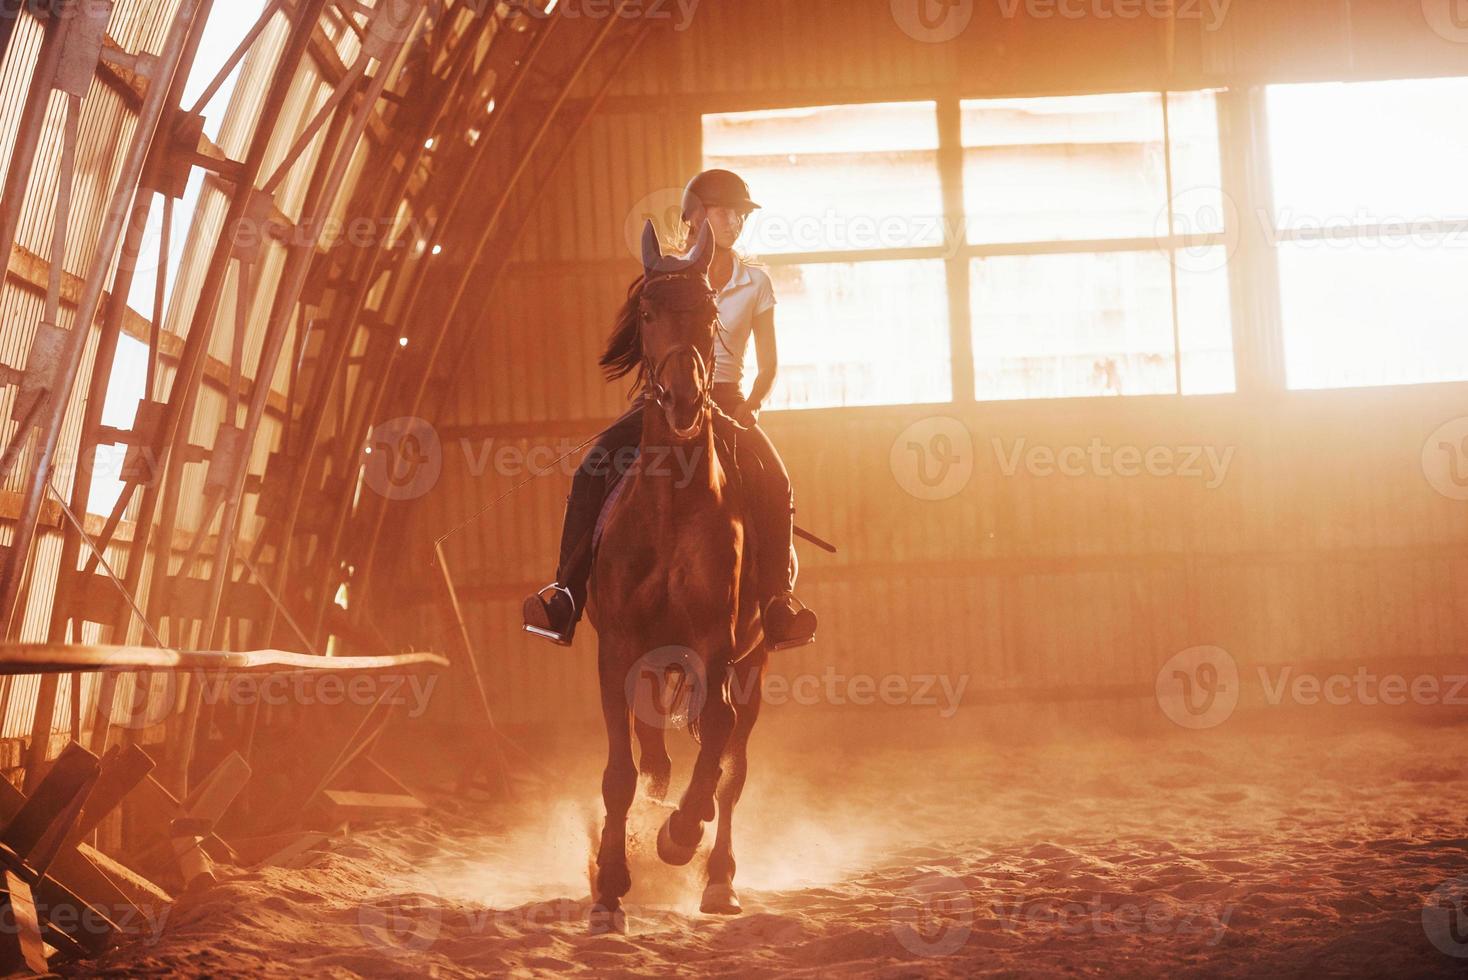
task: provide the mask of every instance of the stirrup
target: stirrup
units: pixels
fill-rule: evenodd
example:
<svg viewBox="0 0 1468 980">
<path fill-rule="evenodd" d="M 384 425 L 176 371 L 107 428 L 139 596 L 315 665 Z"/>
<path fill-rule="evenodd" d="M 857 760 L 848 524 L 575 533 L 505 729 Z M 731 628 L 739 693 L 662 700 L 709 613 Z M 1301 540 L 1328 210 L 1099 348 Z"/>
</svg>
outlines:
<svg viewBox="0 0 1468 980">
<path fill-rule="evenodd" d="M 560 646 L 571 647 L 575 629 L 575 601 L 570 590 L 556 581 L 539 590 L 531 597 L 527 599 L 527 603 L 532 599 L 539 601 L 548 614 L 549 604 L 543 597 L 550 593 L 558 592 L 565 595 L 572 608 L 572 620 L 565 632 L 558 632 L 552 629 L 533 625 L 527 621 L 522 623 L 524 631 L 547 639 Z"/>
</svg>

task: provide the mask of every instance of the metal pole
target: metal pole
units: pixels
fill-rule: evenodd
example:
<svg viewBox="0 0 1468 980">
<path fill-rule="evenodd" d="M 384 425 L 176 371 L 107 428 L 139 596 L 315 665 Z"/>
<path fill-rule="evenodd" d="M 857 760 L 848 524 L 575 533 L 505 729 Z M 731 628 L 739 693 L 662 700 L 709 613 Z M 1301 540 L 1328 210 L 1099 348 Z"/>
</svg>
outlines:
<svg viewBox="0 0 1468 980">
<path fill-rule="evenodd" d="M 291 317 L 303 288 L 320 226 L 312 227 L 307 240 L 293 251 L 275 299 L 243 429 L 242 446 L 251 445 L 257 433 Z M 353 156 L 353 151 L 361 139 L 403 46 L 401 40 L 381 63 L 344 136 L 327 141 L 333 151 L 332 166 L 323 186 L 311 189 L 317 215 L 330 215 Z M 227 491 L 212 572 L 209 605 L 202 631 L 204 648 L 214 649 L 218 640 L 221 603 L 227 581 L 232 578 L 233 552 L 249 455 L 242 449 L 235 461 L 231 487 Z M 197 690 L 190 690 L 186 708 L 186 719 L 175 754 L 175 783 L 186 793 L 200 704 Z M 366 55 L 340 83 L 341 90 L 354 87 L 365 70 Z"/>
<path fill-rule="evenodd" d="M 245 160 L 240 169 L 237 186 L 200 289 L 199 298 L 163 414 L 159 435 L 158 475 L 146 486 L 137 516 L 133 554 L 142 557 L 155 532 L 153 520 L 161 494 L 164 507 L 156 533 L 159 539 L 147 601 L 150 614 L 157 620 L 160 589 L 169 572 L 181 466 L 169 466 L 170 460 L 189 436 L 184 420 L 191 417 L 226 274 L 233 254 L 233 234 L 245 216 L 250 193 L 261 170 L 283 107 L 327 0 L 302 0 L 289 41 L 278 63 Z M 144 561 L 129 562 L 127 584 L 135 594 Z"/>
<path fill-rule="evenodd" d="M 315 445 L 325 420 L 330 393 L 335 387 L 360 315 L 372 286 L 383 251 L 378 248 L 366 273 L 357 277 L 357 290 L 342 320 L 342 327 L 330 358 L 328 377 L 314 387 L 313 401 L 307 413 L 303 436 L 298 440 L 301 453 Z M 493 146 L 493 136 L 514 103 L 523 81 L 561 18 L 553 18 L 545 23 L 524 55 L 518 60 L 505 92 L 497 105 L 495 116 L 476 149 L 476 158 L 469 168 L 472 175 Z M 289 573 L 288 556 L 304 496 L 310 478 L 312 460 L 303 458 L 296 472 L 287 516 L 282 533 L 281 556 L 277 563 L 277 588 L 284 594 Z M 389 215 L 396 213 L 396 203 L 409 186 L 417 161 L 425 151 L 422 139 L 417 139 L 409 151 L 409 161 L 400 175 L 401 189 L 389 198 L 394 205 L 384 212 Z M 473 180 L 472 176 L 455 185 L 451 202 L 443 209 L 443 213 L 454 213 Z M 324 578 L 332 572 L 331 556 L 337 547 L 340 531 L 333 531 L 331 550 L 321 550 L 326 556 Z M 332 526 L 339 529 L 340 513 L 350 505 L 351 490 L 348 486 L 347 494 L 338 502 Z M 323 610 L 319 609 L 311 634 L 319 635 Z M 442 108 L 425 132 L 431 133 L 444 114 Z M 342 412 L 341 431 L 350 431 L 350 424 Z M 344 446 L 344 456 L 349 461 L 357 455 Z M 484 65 L 487 72 L 492 62 L 486 58 Z M 464 49 L 472 52 L 474 45 L 470 44 Z"/>
</svg>

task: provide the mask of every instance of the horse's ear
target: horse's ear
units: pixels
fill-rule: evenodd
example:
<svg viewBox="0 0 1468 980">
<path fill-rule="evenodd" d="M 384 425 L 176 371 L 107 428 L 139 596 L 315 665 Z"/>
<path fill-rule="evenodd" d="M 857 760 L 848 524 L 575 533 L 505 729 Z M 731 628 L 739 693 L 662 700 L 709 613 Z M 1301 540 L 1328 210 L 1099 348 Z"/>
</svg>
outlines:
<svg viewBox="0 0 1468 980">
<path fill-rule="evenodd" d="M 651 278 L 661 262 L 663 257 L 657 233 L 653 223 L 650 219 L 645 222 L 641 245 L 642 253 L 642 261 L 646 278 Z"/>
<path fill-rule="evenodd" d="M 706 274 L 711 265 L 714 253 L 714 243 L 712 229 L 706 220 L 701 223 L 694 247 L 688 257 L 689 267 L 700 274 Z"/>
</svg>

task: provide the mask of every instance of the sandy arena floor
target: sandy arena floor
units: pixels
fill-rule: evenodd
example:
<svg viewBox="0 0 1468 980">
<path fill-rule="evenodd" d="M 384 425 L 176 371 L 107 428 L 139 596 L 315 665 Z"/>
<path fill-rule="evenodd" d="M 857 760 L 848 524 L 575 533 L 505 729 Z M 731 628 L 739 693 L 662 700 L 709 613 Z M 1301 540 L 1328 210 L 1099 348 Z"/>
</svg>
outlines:
<svg viewBox="0 0 1468 980">
<path fill-rule="evenodd" d="M 582 974 L 876 975 L 1458 975 L 1468 973 L 1468 927 L 1458 920 L 1468 868 L 1468 727 L 1378 729 L 1310 736 L 1174 733 L 1162 739 L 1080 738 L 1020 749 L 933 723 L 903 723 L 877 747 L 857 745 L 838 726 L 805 724 L 787 711 L 755 735 L 749 787 L 736 819 L 737 885 L 747 911 L 733 920 L 697 914 L 702 859 L 685 869 L 664 868 L 645 846 L 633 856 L 632 935 L 590 938 L 585 929 L 592 825 L 599 819 L 599 742 L 548 759 L 558 777 L 539 802 L 438 816 L 422 825 L 365 832 L 338 842 L 310 868 L 237 874 L 202 896 L 180 900 L 155 937 L 140 939 L 77 975 L 442 976 Z M 638 804 L 638 825 L 651 831 L 660 817 L 653 804 Z"/>
</svg>

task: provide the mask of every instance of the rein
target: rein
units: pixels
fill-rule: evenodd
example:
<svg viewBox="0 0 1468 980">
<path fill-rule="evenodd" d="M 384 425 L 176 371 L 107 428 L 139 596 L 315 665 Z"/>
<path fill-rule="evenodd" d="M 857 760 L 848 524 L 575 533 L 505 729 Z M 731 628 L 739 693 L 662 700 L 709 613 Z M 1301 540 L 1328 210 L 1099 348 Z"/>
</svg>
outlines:
<svg viewBox="0 0 1468 980">
<path fill-rule="evenodd" d="M 714 372 L 704 360 L 702 353 L 695 345 L 686 343 L 673 346 L 655 365 L 645 361 L 649 365 L 648 392 L 650 399 L 663 411 L 674 436 L 679 439 L 690 439 L 698 434 L 708 416 L 708 410 L 711 404 Z M 698 410 L 694 420 L 686 429 L 681 429 L 672 421 L 672 392 L 659 381 L 662 370 L 675 356 L 689 352 L 704 377 L 696 404 Z"/>
</svg>

